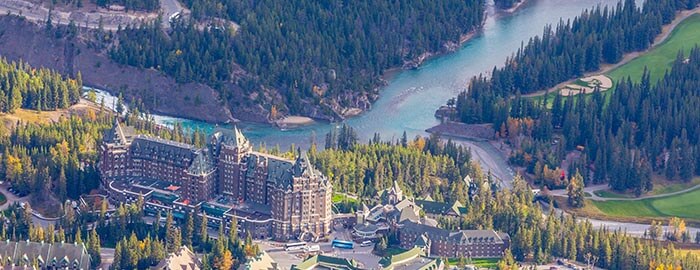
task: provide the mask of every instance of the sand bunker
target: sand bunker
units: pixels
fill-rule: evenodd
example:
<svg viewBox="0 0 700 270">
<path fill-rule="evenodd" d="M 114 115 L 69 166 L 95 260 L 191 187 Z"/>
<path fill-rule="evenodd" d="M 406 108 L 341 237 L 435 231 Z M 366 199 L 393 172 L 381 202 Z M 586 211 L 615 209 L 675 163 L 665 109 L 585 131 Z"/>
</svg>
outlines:
<svg viewBox="0 0 700 270">
<path fill-rule="evenodd" d="M 612 87 L 612 80 L 608 77 L 604 75 L 597 75 L 579 79 L 580 84 L 569 84 L 565 86 L 560 90 L 559 94 L 563 96 L 570 96 L 580 94 L 588 94 L 593 93 L 596 87 L 599 87 L 600 91 L 606 91 Z M 588 86 L 584 86 L 585 83 Z"/>
</svg>

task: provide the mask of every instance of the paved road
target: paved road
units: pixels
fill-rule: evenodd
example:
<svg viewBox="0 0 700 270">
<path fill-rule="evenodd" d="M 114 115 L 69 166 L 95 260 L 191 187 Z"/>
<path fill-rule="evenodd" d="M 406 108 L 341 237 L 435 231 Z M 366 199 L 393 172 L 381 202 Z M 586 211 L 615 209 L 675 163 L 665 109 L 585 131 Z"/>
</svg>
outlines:
<svg viewBox="0 0 700 270">
<path fill-rule="evenodd" d="M 71 20 L 81 27 L 97 29 L 101 19 L 104 30 L 117 30 L 120 25 L 124 26 L 137 23 L 142 20 L 152 20 L 157 18 L 157 13 L 131 12 L 121 12 L 111 11 L 101 8 L 94 10 L 52 10 L 51 13 L 52 22 L 56 24 L 68 25 Z M 30 2 L 26 0 L 0 0 L 0 14 L 4 15 L 9 13 L 22 16 L 28 20 L 38 24 L 42 24 L 46 22 L 49 16 L 49 9 L 41 5 Z M 177 0 L 167 0 L 171 2 Z"/>
<path fill-rule="evenodd" d="M 486 141 L 478 141 L 456 138 L 452 138 L 455 143 L 471 149 L 472 159 L 478 161 L 481 165 L 484 175 L 490 171 L 492 175 L 501 182 L 501 186 L 505 188 L 510 189 L 512 185 L 512 181 L 515 175 L 513 169 L 509 166 L 502 153 L 490 143 Z"/>
<path fill-rule="evenodd" d="M 7 199 L 7 203 L 1 206 L 0 207 L 0 211 L 6 210 L 11 204 L 16 203 L 23 203 L 21 202 L 27 203 L 29 200 L 31 195 L 26 196 L 20 198 L 8 191 L 9 185 L 5 183 L 5 184 L 0 185 L 0 191 Z M 37 225 L 43 227 L 48 227 L 49 224 L 54 224 L 55 220 L 53 219 L 41 218 L 39 214 L 33 211 L 32 221 L 34 225 Z"/>
<path fill-rule="evenodd" d="M 577 218 L 578 221 L 590 221 L 595 228 L 606 228 L 612 231 L 619 230 L 624 231 L 630 236 L 642 238 L 645 232 L 650 226 L 650 224 L 645 224 L 633 223 L 610 221 L 593 219 L 582 217 Z M 700 228 L 690 227 L 686 227 L 692 238 L 698 232 L 700 231 Z M 555 207 L 554 210 L 555 214 L 560 215 L 563 211 Z M 547 212 L 549 207 L 547 204 L 541 204 L 542 208 Z M 663 231 L 666 232 L 672 229 L 668 226 L 663 226 Z M 565 215 L 569 215 L 568 213 L 564 212 Z"/>
<path fill-rule="evenodd" d="M 20 203 L 23 202 L 27 202 L 29 198 L 29 196 L 27 196 L 20 198 L 16 196 L 7 190 L 9 186 L 7 184 L 3 184 L 1 185 L 0 186 L 0 193 L 1 193 L 6 197 L 7 201 L 6 203 L 1 206 L 0 207 L 0 211 L 4 211 L 5 210 L 12 204 L 16 202 Z"/>
<path fill-rule="evenodd" d="M 608 189 L 608 185 L 602 184 L 604 185 L 599 185 L 591 186 L 584 188 L 584 192 L 588 192 L 591 196 L 586 198 L 588 199 L 598 201 L 633 201 L 647 199 L 668 197 L 681 194 L 700 189 L 700 184 L 689 188 L 674 192 L 652 195 L 644 195 L 639 197 L 629 198 L 611 198 L 601 197 L 595 194 L 595 192 Z M 559 189 L 550 191 L 549 195 L 560 197 L 568 197 L 565 189 Z"/>
<path fill-rule="evenodd" d="M 101 265 L 99 266 L 103 269 L 109 269 L 114 259 L 114 255 L 115 249 L 111 248 L 100 248 Z"/>
<path fill-rule="evenodd" d="M 177 0 L 160 0 L 160 4 L 162 16 L 162 28 L 170 28 L 169 18 L 177 13 L 181 13 L 181 15 L 189 14 L 189 10 L 185 9 Z"/>
</svg>

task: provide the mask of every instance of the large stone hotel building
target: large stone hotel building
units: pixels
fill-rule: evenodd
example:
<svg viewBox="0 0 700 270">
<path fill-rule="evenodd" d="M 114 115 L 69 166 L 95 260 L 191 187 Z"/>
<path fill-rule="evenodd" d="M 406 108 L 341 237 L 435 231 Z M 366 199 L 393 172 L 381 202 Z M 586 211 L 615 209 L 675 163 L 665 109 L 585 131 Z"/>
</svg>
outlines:
<svg viewBox="0 0 700 270">
<path fill-rule="evenodd" d="M 206 147 L 200 148 L 190 145 L 143 135 L 137 135 L 133 128 L 116 121 L 113 129 L 108 132 L 101 147 L 101 157 L 99 168 L 103 183 L 113 201 L 131 203 L 140 197 L 144 199 L 147 212 L 172 211 L 176 217 L 184 217 L 188 211 L 207 216 L 214 227 L 223 221 L 228 228 L 234 218 L 238 220 L 239 232 L 248 232 L 258 239 L 270 237 L 281 241 L 298 238 L 325 238 L 331 229 L 331 204 L 332 186 L 324 176 L 313 168 L 303 152 L 295 161 L 254 151 L 250 143 L 237 128 L 216 130 L 210 137 Z"/>
</svg>

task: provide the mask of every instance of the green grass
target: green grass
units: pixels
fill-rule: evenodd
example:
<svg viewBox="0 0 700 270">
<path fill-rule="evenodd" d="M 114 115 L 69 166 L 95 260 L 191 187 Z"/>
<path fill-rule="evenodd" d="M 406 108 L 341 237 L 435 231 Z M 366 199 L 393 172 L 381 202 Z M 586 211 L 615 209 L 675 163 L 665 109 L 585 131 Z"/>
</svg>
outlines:
<svg viewBox="0 0 700 270">
<path fill-rule="evenodd" d="M 700 184 L 700 177 L 695 177 L 691 182 L 685 183 L 676 183 L 661 185 L 655 185 L 654 189 L 649 193 L 652 195 L 656 195 L 676 192 L 690 188 Z"/>
<path fill-rule="evenodd" d="M 470 261 L 466 260 L 467 265 L 473 265 L 479 267 L 488 268 L 492 268 L 496 267 L 500 259 L 498 258 L 475 258 Z M 448 264 L 451 265 L 455 265 L 459 264 L 459 258 L 449 258 L 448 260 Z"/>
<path fill-rule="evenodd" d="M 7 199 L 5 195 L 2 193 L 0 193 L 0 205 L 5 205 L 3 204 L 7 203 Z"/>
<path fill-rule="evenodd" d="M 622 194 L 615 192 L 607 190 L 597 190 L 599 191 L 594 191 L 594 194 L 602 198 L 631 198 L 634 197 L 628 194 Z"/>
<path fill-rule="evenodd" d="M 590 201 L 594 206 L 607 215 L 616 216 L 639 217 L 678 217 L 690 219 L 700 220 L 700 194 L 700 190 L 696 190 L 690 192 L 668 197 L 652 199 L 648 199 L 633 201 Z"/>
<path fill-rule="evenodd" d="M 336 204 L 347 200 L 347 202 L 352 203 L 357 203 L 357 199 L 355 198 L 348 197 L 347 195 L 339 193 L 334 193 L 332 197 L 332 203 Z"/>
<path fill-rule="evenodd" d="M 666 71 L 670 69 L 679 51 L 683 50 L 684 54 L 688 55 L 689 51 L 700 42 L 700 14 L 694 14 L 683 21 L 679 23 L 667 39 L 647 53 L 609 72 L 608 75 L 612 78 L 614 83 L 626 78 L 629 76 L 634 81 L 640 81 L 645 65 L 650 73 L 650 80 L 655 83 L 658 79 L 662 78 Z"/>
<path fill-rule="evenodd" d="M 613 81 L 613 88 L 602 93 L 607 99 L 611 92 L 615 88 L 618 81 L 625 79 L 629 77 L 634 81 L 639 81 L 646 66 L 650 73 L 650 78 L 653 83 L 662 78 L 666 71 L 670 69 L 677 56 L 678 52 L 682 50 L 686 56 L 692 48 L 700 44 L 700 35 L 696 34 L 700 32 L 700 14 L 694 14 L 689 17 L 677 25 L 666 40 L 646 53 L 636 58 L 621 66 L 606 73 Z M 558 93 L 558 90 L 547 94 L 547 104 L 550 108 L 555 97 Z M 538 103 L 545 97 L 542 95 L 531 98 Z M 588 85 L 576 79 L 572 84 L 581 85 Z"/>
</svg>

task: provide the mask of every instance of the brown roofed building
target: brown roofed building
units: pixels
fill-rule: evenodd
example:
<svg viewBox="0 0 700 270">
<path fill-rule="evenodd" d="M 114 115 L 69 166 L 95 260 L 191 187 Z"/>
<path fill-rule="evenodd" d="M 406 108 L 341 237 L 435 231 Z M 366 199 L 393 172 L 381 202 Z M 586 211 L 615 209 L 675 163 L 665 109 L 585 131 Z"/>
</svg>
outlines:
<svg viewBox="0 0 700 270">
<path fill-rule="evenodd" d="M 401 228 L 399 231 L 400 246 L 405 249 L 409 249 L 417 246 L 425 248 L 429 256 L 435 256 L 455 258 L 463 257 L 474 258 L 493 258 L 502 257 L 503 253 L 509 246 L 509 238 L 507 234 L 497 232 L 493 230 L 464 230 L 452 231 L 413 222 L 407 220 L 401 223 Z"/>
<path fill-rule="evenodd" d="M 239 205 L 262 206 L 251 210 L 255 213 L 270 215 L 270 236 L 278 240 L 284 240 L 306 236 L 313 239 L 327 236 L 330 231 L 332 185 L 321 173 L 315 170 L 304 153 L 292 160 L 253 151 L 250 143 L 237 128 L 216 130 L 210 137 L 207 147 L 197 148 L 191 145 L 174 142 L 148 136 L 135 135 L 134 129 L 122 126 L 117 120 L 113 129 L 108 132 L 102 145 L 102 155 L 99 167 L 104 185 L 109 188 L 134 186 L 138 183 L 154 181 L 172 183 L 173 188 L 167 190 L 195 205 L 221 195 L 233 204 Z M 114 188 L 111 198 L 126 202 L 128 190 L 124 188 Z M 258 223 L 267 223 L 263 217 Z"/>
<path fill-rule="evenodd" d="M 187 246 L 183 246 L 173 253 L 169 254 L 154 267 L 151 269 L 160 270 L 197 270 L 201 269 L 201 262 L 194 253 L 190 251 Z"/>
<path fill-rule="evenodd" d="M 39 242 L 21 241 L 17 242 L 9 241 L 0 241 L 0 257 L 5 269 L 87 269 L 91 269 L 91 258 L 83 244 L 53 243 L 54 244 Z"/>
</svg>

